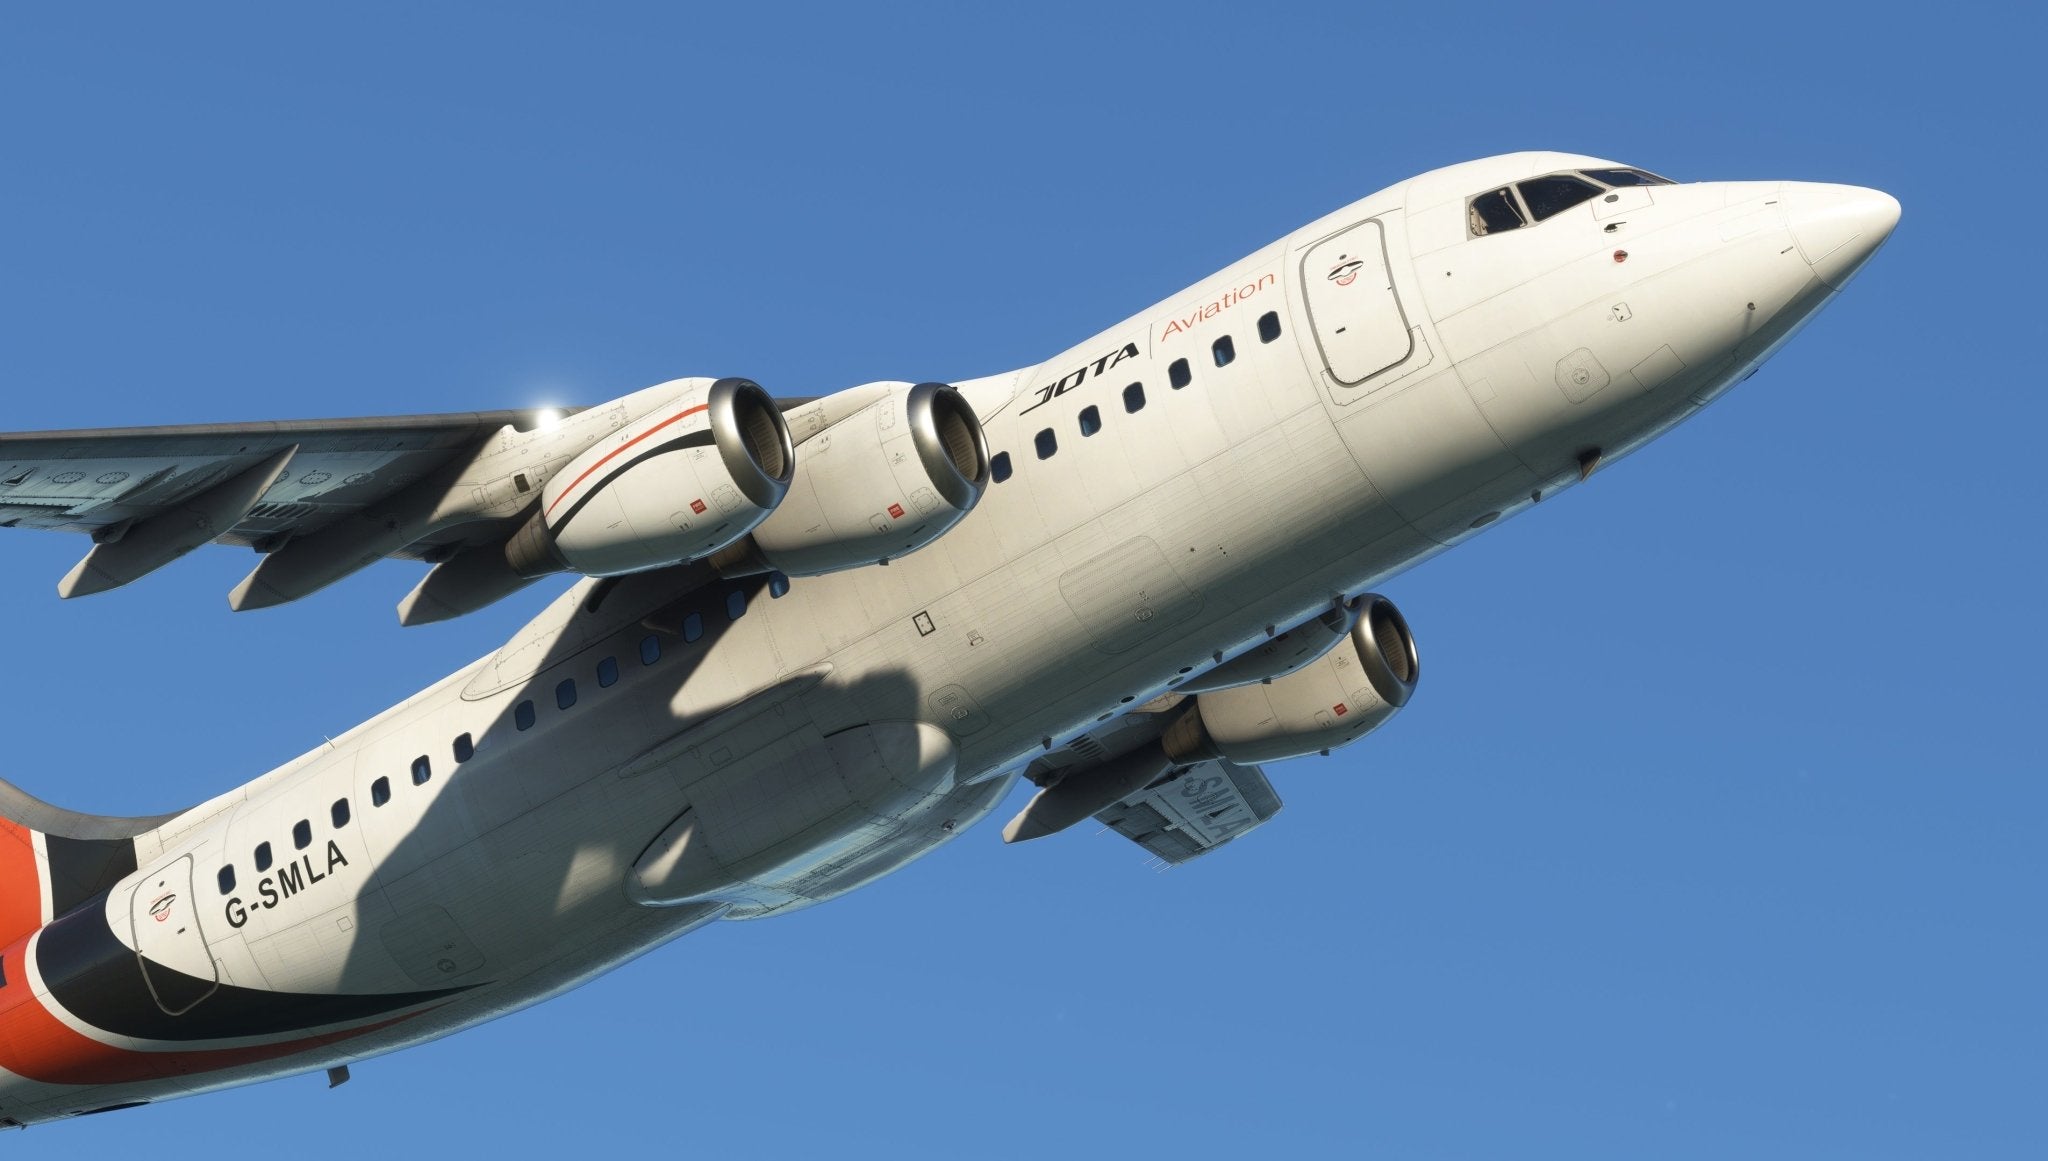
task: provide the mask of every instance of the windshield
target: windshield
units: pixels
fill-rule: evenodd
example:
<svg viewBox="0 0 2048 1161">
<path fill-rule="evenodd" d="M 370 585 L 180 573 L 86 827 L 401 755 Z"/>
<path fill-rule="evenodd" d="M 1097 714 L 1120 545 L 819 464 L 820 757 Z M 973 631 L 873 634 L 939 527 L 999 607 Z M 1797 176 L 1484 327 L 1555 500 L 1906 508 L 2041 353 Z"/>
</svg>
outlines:
<svg viewBox="0 0 2048 1161">
<path fill-rule="evenodd" d="M 1518 187 L 1533 218 L 1539 222 L 1600 195 L 1601 188 L 1579 177 L 1567 174 L 1559 174 L 1523 181 Z"/>
<path fill-rule="evenodd" d="M 1669 179 L 1635 168 L 1612 168 L 1608 169 L 1593 169 L 1580 171 L 1587 177 L 1612 187 L 1666 185 L 1677 184 Z"/>
</svg>

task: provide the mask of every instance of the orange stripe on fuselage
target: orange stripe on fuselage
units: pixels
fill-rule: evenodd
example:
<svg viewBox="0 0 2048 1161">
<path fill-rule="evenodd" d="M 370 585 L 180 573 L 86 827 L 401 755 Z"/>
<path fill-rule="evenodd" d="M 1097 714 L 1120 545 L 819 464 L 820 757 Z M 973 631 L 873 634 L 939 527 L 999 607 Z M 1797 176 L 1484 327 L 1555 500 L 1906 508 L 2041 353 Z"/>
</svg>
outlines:
<svg viewBox="0 0 2048 1161">
<path fill-rule="evenodd" d="M 0 989 L 0 1067 L 29 1079 L 53 1084 L 98 1085 L 135 1082 L 218 1070 L 278 1058 L 343 1041 L 413 1018 L 417 1012 L 358 1028 L 312 1036 L 281 1043 L 222 1049 L 180 1049 L 164 1051 L 138 1051 L 106 1044 L 74 1031 L 49 1011 L 47 998 L 35 996 L 29 985 L 25 959 L 29 937 L 15 939 L 0 956 L 6 982 Z"/>
<path fill-rule="evenodd" d="M 659 423 L 615 448 L 582 473 L 563 490 L 549 506 L 546 515 L 551 515 L 553 510 L 581 483 L 615 457 L 660 430 L 691 415 L 708 410 L 708 404 L 700 404 L 691 407 L 670 418 Z"/>
<path fill-rule="evenodd" d="M 12 820 L 0 818 L 0 943 L 12 942 L 34 932 L 42 925 L 40 882 L 30 828 Z"/>
</svg>

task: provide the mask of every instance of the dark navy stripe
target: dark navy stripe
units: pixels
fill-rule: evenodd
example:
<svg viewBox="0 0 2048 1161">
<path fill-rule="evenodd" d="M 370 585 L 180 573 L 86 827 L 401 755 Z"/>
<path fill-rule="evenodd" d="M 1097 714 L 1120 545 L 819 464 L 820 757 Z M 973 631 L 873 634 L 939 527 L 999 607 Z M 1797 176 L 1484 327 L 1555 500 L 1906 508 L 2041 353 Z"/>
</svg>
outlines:
<svg viewBox="0 0 2048 1161">
<path fill-rule="evenodd" d="M 77 839 L 45 833 L 44 840 L 52 897 L 51 915 L 63 915 L 109 889 L 138 868 L 133 839 Z"/>
<path fill-rule="evenodd" d="M 54 1001 L 79 1020 L 110 1033 L 151 1040 L 192 1041 L 298 1033 L 316 1027 L 371 1018 L 464 992 L 477 985 L 424 991 L 372 994 L 305 994 L 268 991 L 221 984 L 182 1015 L 167 1015 L 149 986 L 152 979 L 163 989 L 189 998 L 207 992 L 210 982 L 172 971 L 151 960 L 146 980 L 139 956 L 120 941 L 108 927 L 104 894 L 47 925 L 36 945 L 36 964 Z"/>
</svg>

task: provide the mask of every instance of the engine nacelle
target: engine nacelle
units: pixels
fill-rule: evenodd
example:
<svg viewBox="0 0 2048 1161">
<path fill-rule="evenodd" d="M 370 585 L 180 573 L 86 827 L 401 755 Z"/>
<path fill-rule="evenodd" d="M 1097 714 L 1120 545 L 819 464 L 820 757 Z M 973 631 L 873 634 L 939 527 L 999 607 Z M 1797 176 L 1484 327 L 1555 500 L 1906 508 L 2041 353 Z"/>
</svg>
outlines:
<svg viewBox="0 0 2048 1161">
<path fill-rule="evenodd" d="M 759 385 L 744 379 L 727 378 L 683 394 L 673 406 L 649 414 L 602 439 L 553 475 L 543 490 L 538 511 L 505 545 L 506 562 L 523 578 L 567 570 L 591 576 L 618 576 L 705 557 L 739 540 L 768 518 L 787 494 L 795 458 L 789 430 L 773 400 Z"/>
<path fill-rule="evenodd" d="M 1392 717 L 1411 698 L 1419 676 L 1419 660 L 1407 624 L 1390 600 L 1370 594 L 1359 600 L 1360 613 L 1347 638 L 1314 662 L 1267 682 L 1202 692 L 1195 697 L 1193 709 L 1175 722 L 1162 740 L 1167 754 L 1178 763 L 1222 758 L 1248 765 L 1328 751 L 1354 742 Z"/>
<path fill-rule="evenodd" d="M 774 570 L 790 575 L 816 575 L 888 561 L 926 546 L 959 522 L 977 503 L 989 482 L 989 454 L 981 425 L 966 400 L 952 387 L 935 383 L 882 385 L 881 397 L 803 441 L 801 461 L 784 502 L 744 540 L 712 561 L 727 576 Z"/>
</svg>

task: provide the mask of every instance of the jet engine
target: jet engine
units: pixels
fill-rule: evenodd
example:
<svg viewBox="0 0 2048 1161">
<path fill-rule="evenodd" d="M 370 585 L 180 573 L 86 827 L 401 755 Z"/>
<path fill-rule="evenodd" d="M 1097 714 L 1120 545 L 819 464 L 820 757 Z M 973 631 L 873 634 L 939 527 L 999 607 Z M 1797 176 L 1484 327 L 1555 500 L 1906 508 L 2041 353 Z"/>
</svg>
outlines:
<svg viewBox="0 0 2048 1161">
<path fill-rule="evenodd" d="M 1419 659 L 1407 624 L 1390 600 L 1369 594 L 1356 602 L 1359 614 L 1346 639 L 1313 662 L 1265 682 L 1197 693 L 1192 709 L 1172 724 L 1161 741 L 1167 757 L 1182 763 L 1221 758 L 1244 765 L 1327 752 L 1355 741 L 1391 718 L 1411 698 L 1419 676 Z"/>
<path fill-rule="evenodd" d="M 794 471 L 791 435 L 773 399 L 758 385 L 745 379 L 727 378 L 683 395 L 674 406 L 650 413 L 586 449 L 546 483 L 536 513 L 505 545 L 505 560 L 519 576 L 529 578 L 566 570 L 593 576 L 618 576 L 705 557 L 735 542 L 766 520 L 784 499 Z"/>
<path fill-rule="evenodd" d="M 711 562 L 727 577 L 776 570 L 789 575 L 816 575 L 888 561 L 926 546 L 957 524 L 978 501 L 989 482 L 989 456 L 983 429 L 966 400 L 953 387 L 936 383 L 878 385 L 880 397 L 802 441 L 802 459 L 784 502 L 747 537 L 719 554 Z"/>
</svg>

